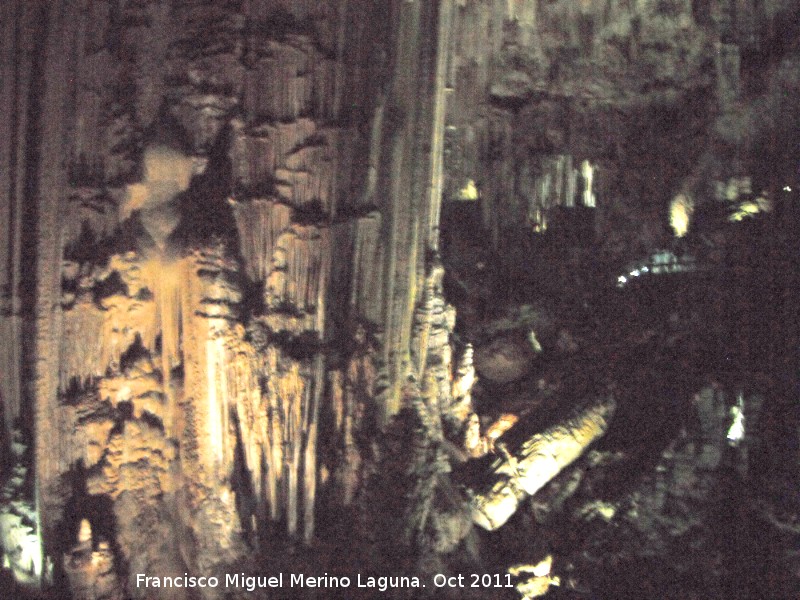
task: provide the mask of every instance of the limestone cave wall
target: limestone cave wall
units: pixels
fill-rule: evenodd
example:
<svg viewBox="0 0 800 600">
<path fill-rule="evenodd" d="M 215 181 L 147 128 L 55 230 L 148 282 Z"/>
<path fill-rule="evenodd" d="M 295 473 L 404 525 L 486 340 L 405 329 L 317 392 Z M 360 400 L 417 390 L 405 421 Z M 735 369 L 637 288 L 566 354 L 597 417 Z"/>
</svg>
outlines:
<svg viewBox="0 0 800 600">
<path fill-rule="evenodd" d="M 501 570 L 516 583 L 502 597 L 534 598 L 561 584 L 563 598 L 585 597 L 584 581 L 602 581 L 601 557 L 626 560 L 616 546 L 641 533 L 632 554 L 648 556 L 691 530 L 710 536 L 703 511 L 734 487 L 724 471 L 735 414 L 754 422 L 780 421 L 779 429 L 749 434 L 759 460 L 776 462 L 770 445 L 799 436 L 791 397 L 797 333 L 791 200 L 778 194 L 798 185 L 800 66 L 796 1 L 788 0 L 10 0 L 0 4 L 0 414 L 0 582 L 21 597 L 86 600 L 251 598 L 245 590 L 142 589 L 135 578 L 301 571 L 419 575 Z M 670 208 L 686 221 L 720 204 L 742 218 L 784 207 L 751 247 L 727 229 L 684 244 L 704 250 L 673 270 L 719 269 L 713 286 L 738 276 L 736 288 L 686 317 L 696 327 L 703 309 L 716 340 L 728 338 L 737 367 L 760 352 L 749 336 L 763 330 L 774 338 L 755 383 L 710 368 L 683 386 L 657 385 L 631 367 L 637 352 L 652 353 L 655 377 L 705 355 L 675 331 L 688 299 L 669 306 L 659 327 L 614 313 L 619 298 L 603 299 L 607 315 L 579 326 L 574 306 L 589 307 L 591 295 L 573 270 L 595 271 L 593 281 L 627 282 L 628 262 L 677 243 L 668 228 Z M 742 317 L 756 301 L 746 291 L 759 285 L 779 296 L 762 318 Z M 796 582 L 796 555 L 779 547 L 780 561 L 783 591 Z M 793 540 L 797 524 L 770 506 L 763 511 Z M 577 213 L 584 221 L 563 244 L 549 242 Z M 790 447 L 786 473 L 799 474 L 800 455 Z M 624 477 L 623 462 L 643 472 L 634 485 Z M 395 597 L 429 597 L 437 591 L 400 590 Z M 753 261 L 765 254 L 771 269 L 761 278 Z M 560 542 L 576 521 L 586 536 Z M 741 267 L 722 272 L 720 253 Z M 463 596 L 450 597 L 498 597 L 483 588 Z M 727 570 L 703 564 L 721 582 Z M 614 520 L 616 534 L 596 529 Z"/>
<path fill-rule="evenodd" d="M 412 370 L 412 318 L 424 285 L 427 255 L 436 249 L 442 162 L 444 75 L 451 2 L 66 2 L 9 2 L 3 5 L 3 224 L 2 400 L 5 440 L 24 439 L 33 463 L 20 493 L 29 507 L 21 556 L 6 549 L 15 573 L 29 573 L 24 582 L 43 584 L 74 540 L 82 517 L 113 546 L 128 572 L 211 571 L 244 555 L 245 542 L 280 534 L 310 541 L 314 531 L 320 425 L 332 423 L 324 447 L 343 456 L 331 478 L 347 504 L 359 477 L 352 437 L 359 428 L 376 430 L 402 408 L 401 385 Z M 103 503 L 81 516 L 75 503 Z M 113 521 L 115 531 L 102 530 L 101 520 Z"/>
</svg>

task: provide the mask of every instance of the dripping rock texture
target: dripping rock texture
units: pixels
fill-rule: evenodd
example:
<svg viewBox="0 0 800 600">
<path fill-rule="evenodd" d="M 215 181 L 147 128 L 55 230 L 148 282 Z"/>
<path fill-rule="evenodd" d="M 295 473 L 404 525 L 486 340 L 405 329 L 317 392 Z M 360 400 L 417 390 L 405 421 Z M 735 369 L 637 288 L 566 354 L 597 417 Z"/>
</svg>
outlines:
<svg viewBox="0 0 800 600">
<path fill-rule="evenodd" d="M 800 3 L 788 0 L 8 0 L 0 3 L 0 584 L 14 598 L 92 600 L 221 600 L 229 598 L 476 598 L 789 598 L 800 583 L 800 451 L 797 232 L 800 228 Z M 291 573 L 351 579 L 347 590 L 288 584 Z M 284 589 L 249 589 L 226 578 L 284 574 Z M 142 575 L 159 581 L 216 576 L 222 585 L 142 586 Z M 437 585 L 470 573 L 479 577 L 476 588 Z M 388 590 L 355 586 L 369 576 L 384 577 Z"/>
</svg>

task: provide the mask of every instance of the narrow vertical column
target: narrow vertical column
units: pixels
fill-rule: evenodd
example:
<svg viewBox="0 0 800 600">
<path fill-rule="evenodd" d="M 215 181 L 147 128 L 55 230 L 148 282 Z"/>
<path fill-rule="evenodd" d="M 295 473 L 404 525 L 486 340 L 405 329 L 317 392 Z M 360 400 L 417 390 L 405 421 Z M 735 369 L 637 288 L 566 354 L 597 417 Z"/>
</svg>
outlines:
<svg viewBox="0 0 800 600">
<path fill-rule="evenodd" d="M 79 20 L 75 5 L 70 1 L 47 4 L 40 72 L 34 74 L 42 88 L 42 98 L 38 113 L 30 117 L 40 119 L 36 188 L 32 199 L 36 202 L 37 220 L 36 271 L 36 333 L 35 396 L 34 417 L 36 429 L 35 449 L 36 463 L 37 506 L 45 552 L 61 513 L 60 503 L 52 495 L 51 487 L 60 472 L 60 458 L 66 455 L 67 440 L 63 439 L 57 418 L 59 357 L 61 236 L 59 222 L 61 201 L 66 185 L 65 161 L 66 123 L 65 113 L 69 103 L 68 90 L 74 28 Z"/>
<path fill-rule="evenodd" d="M 315 527 L 315 516 L 314 511 L 317 486 L 317 446 L 319 413 L 324 383 L 325 364 L 323 355 L 318 353 L 314 359 L 314 389 L 311 397 L 311 406 L 304 416 L 307 421 L 304 425 L 305 436 L 303 454 L 303 521 L 304 527 L 303 531 L 304 541 L 309 544 L 313 538 Z"/>
<path fill-rule="evenodd" d="M 0 220 L 4 231 L 0 238 L 0 334 L 5 341 L 0 352 L 0 401 L 2 401 L 5 419 L 6 439 L 10 439 L 11 425 L 19 410 L 19 365 L 15 359 L 14 350 L 18 342 L 12 334 L 13 328 L 15 296 L 14 281 L 14 249 L 16 242 L 14 235 L 16 224 L 14 211 L 15 205 L 15 174 L 16 132 L 18 125 L 16 102 L 18 95 L 18 80 L 15 66 L 18 60 L 15 30 L 17 26 L 17 3 L 5 2 L 0 7 L 0 21 L 2 25 L 2 62 L 0 66 L 0 107 L 3 117 L 0 121 L 0 168 Z"/>
<path fill-rule="evenodd" d="M 448 35 L 453 3 L 425 0 L 417 3 L 394 2 L 395 32 L 391 78 L 387 100 L 387 120 L 383 134 L 382 167 L 379 172 L 378 189 L 383 191 L 386 201 L 382 211 L 386 218 L 387 245 L 386 249 L 384 303 L 384 359 L 391 383 L 382 407 L 384 421 L 400 410 L 400 390 L 409 368 L 412 316 L 419 298 L 425 270 L 425 248 L 437 248 L 439 206 L 442 188 L 442 155 L 444 136 Z"/>
<path fill-rule="evenodd" d="M 23 213 L 23 200 L 25 192 L 26 147 L 28 124 L 28 99 L 30 92 L 31 50 L 35 28 L 32 23 L 38 8 L 30 3 L 6 2 L 0 8 L 2 27 L 2 62 L 0 66 L 0 109 L 4 117 L 0 121 L 0 176 L 0 222 L 3 229 L 0 245 L 0 339 L 5 340 L 0 352 L 0 397 L 4 405 L 6 430 L 9 437 L 12 424 L 22 413 L 22 351 L 23 303 L 21 296 Z"/>
<path fill-rule="evenodd" d="M 431 145 L 431 154 L 428 227 L 427 238 L 427 245 L 433 250 L 439 250 L 439 234 L 440 216 L 443 187 L 444 139 L 448 96 L 447 77 L 449 70 L 449 64 L 450 32 L 452 28 L 454 7 L 453 0 L 445 0 L 439 4 L 439 22 L 437 38 L 435 81 L 434 87 L 433 126 Z"/>
</svg>

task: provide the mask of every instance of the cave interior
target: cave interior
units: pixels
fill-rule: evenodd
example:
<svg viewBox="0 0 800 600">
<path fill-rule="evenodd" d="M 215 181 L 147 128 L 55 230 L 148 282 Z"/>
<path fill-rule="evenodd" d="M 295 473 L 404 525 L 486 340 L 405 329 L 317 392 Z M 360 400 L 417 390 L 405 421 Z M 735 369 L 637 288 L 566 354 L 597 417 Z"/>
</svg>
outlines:
<svg viewBox="0 0 800 600">
<path fill-rule="evenodd" d="M 800 4 L 797 0 L 6 0 L 0 4 L 0 409 L 0 597 L 16 600 L 242 600 L 251 598 L 658 599 L 788 599 L 800 595 Z"/>
</svg>

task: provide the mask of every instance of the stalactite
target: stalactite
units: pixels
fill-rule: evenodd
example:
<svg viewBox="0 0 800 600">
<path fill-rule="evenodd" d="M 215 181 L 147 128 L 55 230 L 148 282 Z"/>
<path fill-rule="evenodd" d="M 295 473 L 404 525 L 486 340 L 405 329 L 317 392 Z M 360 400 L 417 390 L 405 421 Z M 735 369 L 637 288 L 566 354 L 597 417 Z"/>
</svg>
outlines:
<svg viewBox="0 0 800 600">
<path fill-rule="evenodd" d="M 166 391 L 170 397 L 170 372 L 184 361 L 181 352 L 181 327 L 183 311 L 189 310 L 186 281 L 190 274 L 185 262 L 163 259 L 157 255 L 145 258 L 134 253 L 111 256 L 107 271 L 99 277 L 97 284 L 106 281 L 110 275 L 118 276 L 126 290 L 100 298 L 100 309 L 93 303 L 91 289 L 64 311 L 62 322 L 62 358 L 60 362 L 59 379 L 60 390 L 63 394 L 74 381 L 84 383 L 87 379 L 102 376 L 108 370 L 119 372 L 122 356 L 138 341 L 151 353 L 155 354 L 159 335 L 161 342 L 160 365 Z M 171 427 L 175 403 L 170 401 L 170 408 L 166 410 L 165 425 Z"/>
<path fill-rule="evenodd" d="M 22 328 L 23 322 L 20 316 L 11 314 L 0 316 L 0 339 L 5 340 L 0 349 L 0 371 L 2 375 L 0 394 L 5 421 L 4 426 L 9 433 L 14 422 L 20 417 L 22 409 L 22 391 L 21 378 L 22 354 L 21 350 Z"/>
<path fill-rule="evenodd" d="M 61 393 L 65 393 L 74 382 L 82 386 L 87 379 L 101 376 L 109 363 L 105 361 L 103 344 L 108 338 L 105 332 L 103 315 L 89 298 L 77 304 L 69 310 L 64 312 L 61 333 L 61 359 L 59 363 L 59 383 Z"/>
<path fill-rule="evenodd" d="M 380 243 L 382 227 L 381 213 L 373 213 L 369 216 L 359 218 L 355 224 L 351 289 L 352 293 L 350 302 L 355 314 L 373 323 L 379 323 L 383 301 L 382 291 L 384 287 L 382 270 L 375 266 L 381 264 L 383 249 Z"/>
<path fill-rule="evenodd" d="M 392 82 L 382 90 L 359 71 L 348 68 L 349 78 L 342 76 L 341 57 L 334 68 L 303 33 L 279 39 L 251 39 L 253 68 L 245 81 L 245 122 L 237 123 L 232 155 L 237 179 L 245 191 L 271 187 L 281 200 L 297 208 L 317 203 L 327 215 L 340 212 L 338 193 L 344 190 L 344 203 L 369 205 L 386 195 L 380 218 L 360 218 L 352 243 L 357 263 L 349 276 L 353 315 L 386 325 L 386 341 L 393 391 L 389 393 L 387 415 L 396 411 L 403 362 L 408 353 L 409 333 L 418 284 L 422 277 L 423 247 L 436 245 L 441 181 L 440 149 L 443 143 L 447 74 L 448 22 L 454 6 L 449 1 L 442 6 L 426 3 L 396 3 L 394 20 L 401 34 L 394 38 L 398 45 L 390 50 L 397 58 Z M 284 265 L 259 278 L 266 281 L 267 305 L 275 309 L 282 304 L 302 311 L 317 307 L 314 329 L 321 332 L 326 288 L 315 283 L 329 279 L 326 265 L 315 266 L 316 242 L 295 227 L 281 236 L 274 264 Z M 408 118 L 392 125 L 384 121 L 383 100 L 378 100 L 378 109 L 364 105 L 364 111 L 374 111 L 367 185 L 357 202 L 346 199 L 363 173 L 340 168 L 342 160 L 332 158 L 342 146 L 351 147 L 357 128 L 321 128 L 316 121 L 327 109 L 314 110 L 316 93 L 332 82 L 335 101 L 330 111 L 352 104 L 352 116 L 358 115 L 365 98 L 386 97 L 385 103 Z M 336 13 L 337 29 L 325 19 L 324 37 L 338 30 L 337 48 L 349 45 L 341 38 L 342 26 L 354 15 L 349 4 Z M 271 329 L 298 331 L 299 323 L 273 312 L 266 317 Z M 359 39 L 348 60 L 358 63 L 371 59 L 369 45 Z M 265 8 L 252 4 L 248 12 L 253 19 L 263 18 Z M 334 276 L 336 289 L 344 288 L 339 271 Z M 252 232 L 241 236 L 243 245 L 251 245 Z M 414 81 L 423 82 L 423 95 L 416 94 Z M 354 93 L 367 85 L 375 88 L 372 93 Z M 310 266 L 313 275 L 299 275 Z M 334 47 L 332 36 L 322 43 Z"/>
<path fill-rule="evenodd" d="M 315 505 L 317 489 L 318 469 L 318 454 L 317 450 L 318 444 L 319 418 L 325 379 L 325 361 L 322 354 L 318 354 L 314 357 L 313 374 L 314 387 L 310 400 L 310 405 L 306 410 L 306 420 L 304 426 L 305 437 L 303 451 L 303 491 L 302 495 L 303 501 L 302 513 L 303 525 L 303 538 L 307 544 L 312 541 L 315 530 Z"/>
<path fill-rule="evenodd" d="M 277 187 L 282 196 L 288 199 L 293 206 L 304 207 L 314 202 L 318 202 L 325 211 L 330 212 L 333 200 L 335 175 L 333 169 L 334 161 L 331 150 L 336 147 L 336 130 L 321 130 L 303 142 L 302 146 L 293 148 L 282 161 L 284 166 L 275 170 L 275 177 L 280 182 Z"/>
<path fill-rule="evenodd" d="M 218 337 L 206 341 L 206 354 L 205 369 L 207 380 L 208 415 L 206 431 L 214 463 L 221 471 L 227 463 L 226 451 L 229 446 L 227 442 L 227 417 L 229 413 L 225 391 L 227 386 L 224 340 Z"/>
<path fill-rule="evenodd" d="M 233 445 L 228 443 L 227 416 L 231 407 L 227 405 L 226 361 L 225 338 L 232 326 L 228 319 L 233 318 L 232 310 L 241 299 L 226 283 L 226 269 L 230 268 L 217 252 L 195 253 L 177 263 L 176 268 L 181 275 L 176 279 L 179 328 L 167 335 L 175 335 L 174 343 L 184 366 L 184 380 L 185 396 L 194 400 L 194 429 L 192 445 L 198 444 L 199 454 L 187 465 L 200 480 L 215 486 L 223 482 L 227 475 L 226 468 L 233 460 Z M 165 349 L 173 342 L 163 344 Z"/>
<path fill-rule="evenodd" d="M 267 384 L 267 413 L 269 417 L 268 428 L 265 438 L 267 445 L 266 451 L 268 484 L 267 486 L 270 516 L 273 521 L 283 514 L 283 488 L 282 483 L 284 467 L 283 455 L 284 443 L 284 428 L 283 423 L 284 413 L 280 398 L 274 389 L 277 383 L 278 365 L 278 354 L 277 349 L 268 350 L 264 358 L 263 371 L 272 374 Z M 287 406 L 296 397 L 286 394 Z"/>
<path fill-rule="evenodd" d="M 76 70 L 80 78 L 73 82 L 76 106 L 80 106 L 81 119 L 77 120 L 72 141 L 68 167 L 70 181 L 76 186 L 87 186 L 103 182 L 106 168 L 106 161 L 111 162 L 111 157 L 107 155 L 108 147 L 98 141 L 103 140 L 105 97 L 106 85 L 117 76 L 112 59 L 108 52 L 95 53 L 78 52 Z M 80 29 L 76 43 L 85 48 L 87 23 Z M 82 16 L 81 22 L 86 23 L 86 16 Z"/>
<path fill-rule="evenodd" d="M 267 313 L 264 319 L 274 331 L 285 331 L 296 333 L 307 331 L 324 332 L 325 304 L 331 269 L 331 235 L 329 229 L 312 226 L 293 225 L 282 233 L 276 242 L 270 271 L 264 290 Z"/>
<path fill-rule="evenodd" d="M 314 112 L 325 118 L 333 118 L 336 111 L 335 107 L 336 91 L 339 84 L 337 80 L 338 61 L 331 60 L 327 58 L 321 58 L 317 55 L 314 65 L 312 99 Z"/>
<path fill-rule="evenodd" d="M 257 50 L 264 55 L 258 61 L 258 70 L 248 80 L 245 102 L 256 115 L 282 121 L 287 121 L 296 119 L 310 108 L 313 77 L 310 58 L 316 53 L 306 36 L 295 35 L 284 42 L 266 40 Z"/>
<path fill-rule="evenodd" d="M 253 492 L 257 498 L 262 498 L 263 493 L 262 484 L 264 478 L 263 465 L 264 448 L 267 447 L 268 414 L 267 407 L 263 401 L 259 379 L 261 361 L 252 345 L 244 340 L 244 332 L 236 327 L 226 341 L 227 355 L 225 361 L 228 404 L 234 406 L 246 465 L 251 477 Z"/>
<path fill-rule="evenodd" d="M 275 504 L 269 506 L 272 519 L 282 517 L 286 519 L 288 534 L 295 535 L 298 530 L 298 507 L 300 476 L 300 460 L 304 439 L 303 423 L 306 416 L 303 409 L 311 392 L 306 369 L 301 370 L 301 362 L 283 356 L 279 349 L 271 347 L 267 349 L 264 366 L 265 372 L 271 374 L 267 384 L 267 401 L 271 418 L 269 434 L 266 441 L 271 460 L 270 469 L 267 475 L 273 479 L 267 490 L 275 490 Z"/>
<path fill-rule="evenodd" d="M 293 121 L 261 125 L 247 132 L 242 125 L 238 126 L 232 154 L 236 168 L 236 175 L 242 189 L 255 191 L 273 187 L 282 201 L 296 207 L 307 207 L 317 203 L 326 212 L 331 212 L 335 202 L 336 184 L 334 151 L 339 142 L 339 130 L 335 128 L 318 128 L 314 121 L 304 116 Z"/>
<path fill-rule="evenodd" d="M 187 298 L 189 282 L 188 278 L 192 276 L 185 261 L 170 264 L 155 260 L 148 264 L 149 277 L 155 297 L 155 304 L 160 325 L 161 339 L 162 371 L 167 392 L 169 393 L 169 381 L 171 370 L 182 362 L 181 345 L 181 336 L 184 317 L 188 316 L 186 312 L 192 309 Z"/>
<path fill-rule="evenodd" d="M 271 201 L 259 199 L 255 199 L 249 202 L 235 202 L 233 206 L 239 234 L 240 248 L 248 275 L 253 281 L 261 282 L 265 281 L 271 269 L 274 252 L 278 238 L 290 225 L 292 212 L 290 207 Z"/>
<path fill-rule="evenodd" d="M 432 60 L 435 64 L 433 76 L 434 80 L 432 96 L 433 101 L 432 122 L 429 133 L 431 141 L 429 176 L 430 181 L 427 202 L 428 209 L 425 242 L 427 248 L 438 250 L 439 244 L 439 223 L 444 182 L 444 151 L 446 116 L 449 93 L 453 90 L 448 84 L 450 38 L 448 34 L 452 27 L 453 21 L 454 3 L 450 0 L 441 4 L 437 21 L 438 29 L 436 36 L 437 47 Z"/>
<path fill-rule="evenodd" d="M 314 308 L 319 296 L 319 286 L 324 285 L 323 266 L 322 261 L 327 252 L 327 248 L 323 248 L 323 240 L 317 228 L 295 228 L 296 237 L 289 238 L 289 249 L 288 254 L 290 258 L 288 274 L 290 283 L 286 298 L 290 302 L 300 310 L 306 310 Z"/>
<path fill-rule="evenodd" d="M 289 533 L 311 543 L 314 534 L 321 422 L 325 409 L 326 366 L 321 341 L 334 338 L 325 321 L 332 314 L 345 334 L 351 323 L 367 321 L 370 328 L 386 326 L 383 342 L 392 358 L 390 389 L 405 377 L 412 345 L 411 320 L 423 289 L 425 248 L 436 248 L 447 93 L 447 58 L 452 2 L 391 2 L 389 19 L 375 19 L 385 8 L 370 2 L 310 2 L 180 3 L 171 9 L 158 3 L 48 5 L 36 74 L 43 88 L 33 95 L 22 78 L 13 98 L 3 85 L 2 106 L 20 115 L 22 100 L 36 99 L 38 121 L 31 126 L 21 115 L 13 125 L 41 137 L 35 150 L 16 147 L 31 165 L 0 154 L 3 194 L 12 187 L 6 173 L 26 170 L 35 203 L 36 269 L 35 415 L 38 498 L 42 512 L 44 545 L 61 557 L 66 550 L 55 531 L 76 461 L 91 467 L 86 492 L 110 499 L 119 530 L 113 544 L 132 573 L 155 569 L 156 554 L 170 550 L 178 557 L 161 571 L 204 571 L 243 556 L 232 476 L 242 455 L 258 508 L 250 515 L 285 522 Z M 227 121 L 231 121 L 232 204 L 243 266 L 230 259 L 230 247 L 177 248 L 183 193 L 202 195 L 209 178 L 199 177 L 202 152 L 218 167 L 215 142 Z M 339 423 L 345 454 L 344 504 L 351 504 L 360 485 L 365 414 L 375 402 L 380 348 L 362 340 L 360 353 L 349 361 Z M 244 323 L 238 269 L 266 290 L 265 312 Z M 423 305 L 435 315 L 414 351 L 424 372 L 430 347 L 444 355 L 438 321 L 450 315 L 442 306 Z M 2 250 L 2 285 L 16 293 L 20 235 Z M 159 109 L 179 123 L 181 152 L 138 138 L 165 135 Z M 2 393 L 7 416 L 19 414 L 18 392 L 4 375 Z M 286 31 L 257 27 L 279 7 L 290 13 Z M 431 380 L 436 398 L 449 388 L 449 357 Z M 12 230 L 23 226 L 14 214 L 21 195 L 0 202 Z M 85 594 L 85 552 L 74 565 L 75 594 Z M 387 419 L 398 409 L 399 396 L 388 394 L 379 408 Z M 8 355 L 0 366 L 12 373 L 22 357 Z M 147 551 L 142 540 L 180 538 Z M 141 165 L 145 179 L 121 189 Z M 22 334 L 3 315 L 2 332 Z M 136 251 L 119 251 L 133 233 Z M 101 256 L 85 258 L 91 245 Z M 20 61 L 36 53 L 17 51 Z"/>
<path fill-rule="evenodd" d="M 154 270 L 161 280 L 160 288 L 155 286 L 155 299 L 164 298 L 159 303 L 164 354 L 175 348 L 185 369 L 185 396 L 194 399 L 193 431 L 204 432 L 201 439 L 185 442 L 200 449 L 196 464 L 192 459 L 186 471 L 213 485 L 221 485 L 233 463 L 234 445 L 228 415 L 234 410 L 238 415 L 248 470 L 252 473 L 254 489 L 261 494 L 261 459 L 266 458 L 266 478 L 265 501 L 273 518 L 285 517 L 291 536 L 302 531 L 308 540 L 313 533 L 313 508 L 316 485 L 316 429 L 322 385 L 314 386 L 313 381 L 324 381 L 319 359 L 313 369 L 271 347 L 267 349 L 262 368 L 256 354 L 243 340 L 243 333 L 230 324 L 224 302 L 239 302 L 226 287 L 223 263 L 212 255 L 197 255 Z M 286 248 L 290 287 L 283 298 L 304 310 L 313 309 L 323 296 L 327 269 L 324 258 L 326 234 L 315 229 L 295 226 L 294 234 L 277 245 Z M 262 398 L 257 372 L 263 372 L 267 379 L 267 392 Z M 179 328 L 172 328 L 175 320 L 166 314 L 180 315 Z"/>
<path fill-rule="evenodd" d="M 175 266 L 181 274 L 177 281 L 180 321 L 177 347 L 183 368 L 182 393 L 176 398 L 177 420 L 175 431 L 181 450 L 179 462 L 183 484 L 178 502 L 182 525 L 193 532 L 191 539 L 183 540 L 181 549 L 191 569 L 214 569 L 235 560 L 244 554 L 244 545 L 236 512 L 235 496 L 231 488 L 230 475 L 234 464 L 236 437 L 229 415 L 235 410 L 235 399 L 229 397 L 229 390 L 226 339 L 235 333 L 236 310 L 241 300 L 241 294 L 233 283 L 236 265 L 225 258 L 220 247 L 194 251 L 178 261 Z"/>
<path fill-rule="evenodd" d="M 369 411 L 373 403 L 378 383 L 377 353 L 375 348 L 368 338 L 366 329 L 362 326 L 358 326 L 354 335 L 356 349 L 344 369 L 330 372 L 328 382 L 330 409 L 332 413 L 335 433 L 334 439 L 326 441 L 334 447 L 333 463 L 332 484 L 339 502 L 344 506 L 351 506 L 363 482 L 363 466 L 371 457 L 365 450 L 363 443 L 369 429 L 374 426 Z"/>
<path fill-rule="evenodd" d="M 570 208 L 576 205 L 576 197 L 580 191 L 581 200 L 584 206 L 594 206 L 595 199 L 591 189 L 592 173 L 590 164 L 587 168 L 588 161 L 583 161 L 579 166 L 575 166 L 575 161 L 571 155 L 542 156 L 533 170 L 542 174 L 530 178 L 531 190 L 525 189 L 520 190 L 523 196 L 529 198 L 527 206 L 527 218 L 537 229 L 542 230 L 546 229 L 548 224 L 548 212 L 555 207 L 566 207 Z M 585 188 L 578 191 L 578 182 L 579 176 L 584 178 Z"/>
<path fill-rule="evenodd" d="M 235 409 L 246 463 L 255 495 L 272 521 L 285 520 L 289 536 L 301 535 L 309 542 L 314 529 L 314 509 L 317 480 L 317 443 L 318 417 L 324 385 L 315 382 L 324 382 L 324 364 L 321 355 L 311 361 L 293 359 L 273 344 L 257 349 L 244 340 L 243 332 L 234 330 L 227 331 L 218 343 L 225 364 L 220 363 L 209 377 L 214 379 L 216 402 Z M 223 441 L 231 450 L 233 443 Z"/>
</svg>

